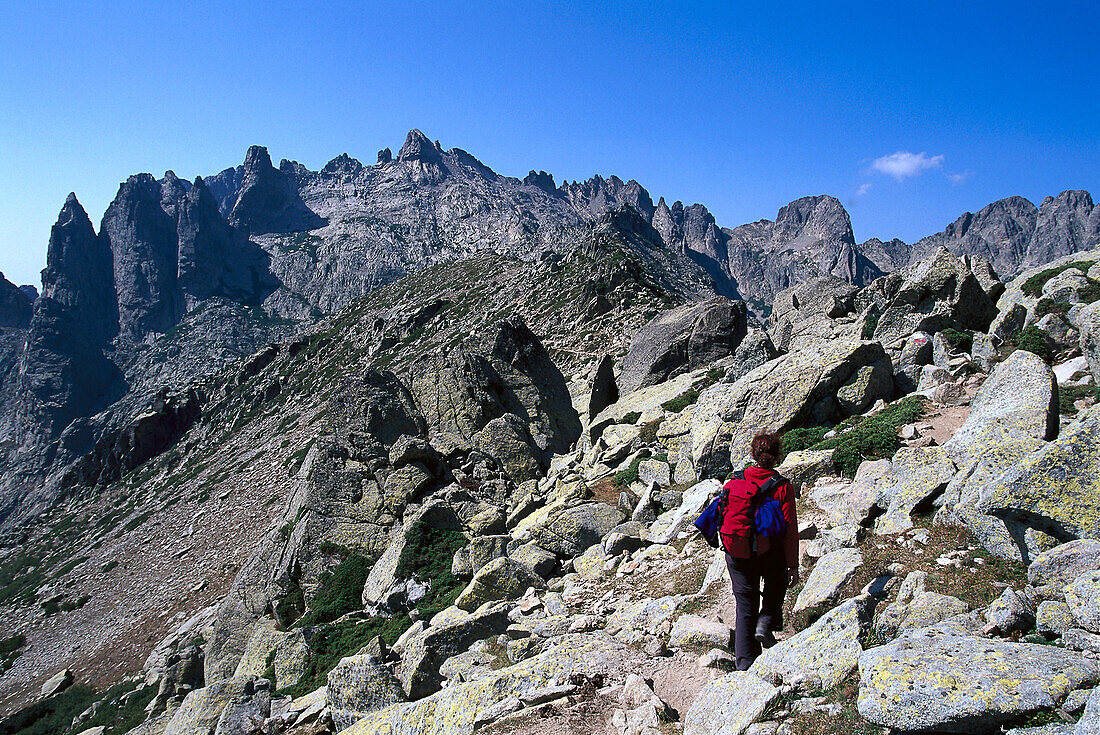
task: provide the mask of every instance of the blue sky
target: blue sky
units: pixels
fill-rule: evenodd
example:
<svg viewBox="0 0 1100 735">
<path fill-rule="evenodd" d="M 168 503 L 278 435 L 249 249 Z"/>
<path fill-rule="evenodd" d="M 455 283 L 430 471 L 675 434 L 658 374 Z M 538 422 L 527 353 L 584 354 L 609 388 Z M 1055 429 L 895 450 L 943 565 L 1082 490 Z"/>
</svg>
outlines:
<svg viewBox="0 0 1100 735">
<path fill-rule="evenodd" d="M 706 204 L 724 227 L 773 216 L 781 205 L 802 195 L 832 193 L 849 209 L 857 237 L 917 239 L 998 198 L 1018 193 L 1035 201 L 1069 188 L 1087 188 L 1100 198 L 1100 104 L 1094 87 L 1100 65 L 1096 3 L 644 3 L 368 3 L 137 3 L 5 3 L 0 9 L 0 269 L 15 282 L 38 282 L 50 230 L 68 191 L 75 191 L 96 225 L 119 185 L 130 173 L 171 169 L 184 178 L 210 174 L 241 162 L 249 144 L 266 144 L 275 160 L 291 157 L 315 169 L 343 151 L 372 164 L 377 149 L 399 147 L 408 128 L 419 127 L 446 147 L 464 147 L 500 173 L 522 177 L 529 169 L 546 169 L 559 181 L 614 174 L 639 180 L 654 196 Z"/>
</svg>

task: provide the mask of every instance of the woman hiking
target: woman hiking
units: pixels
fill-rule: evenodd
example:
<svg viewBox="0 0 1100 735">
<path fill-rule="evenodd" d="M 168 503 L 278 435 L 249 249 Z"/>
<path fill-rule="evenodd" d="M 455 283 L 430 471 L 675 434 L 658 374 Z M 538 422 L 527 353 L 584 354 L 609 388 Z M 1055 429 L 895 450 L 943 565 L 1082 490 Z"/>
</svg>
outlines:
<svg viewBox="0 0 1100 735">
<path fill-rule="evenodd" d="M 782 452 L 781 438 L 773 433 L 759 433 L 752 441 L 751 454 L 755 464 L 735 474 L 724 486 L 723 492 L 727 493 L 727 510 L 720 529 L 720 537 L 736 603 L 735 649 L 736 669 L 746 671 L 760 654 L 761 646 L 770 647 L 777 642 L 772 632 L 783 629 L 782 610 L 787 586 L 798 583 L 799 553 L 795 493 L 789 482 L 773 470 Z"/>
</svg>

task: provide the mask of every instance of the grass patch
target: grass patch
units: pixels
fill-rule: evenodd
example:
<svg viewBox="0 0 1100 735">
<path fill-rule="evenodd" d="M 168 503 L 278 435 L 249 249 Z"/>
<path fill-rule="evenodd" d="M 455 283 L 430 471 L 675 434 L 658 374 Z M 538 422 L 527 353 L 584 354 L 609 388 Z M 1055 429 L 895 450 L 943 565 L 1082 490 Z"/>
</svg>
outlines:
<svg viewBox="0 0 1100 735">
<path fill-rule="evenodd" d="M 1022 284 L 1021 289 L 1024 294 L 1033 297 L 1037 297 L 1042 295 L 1042 290 L 1048 281 L 1057 276 L 1071 269 L 1075 268 L 1086 274 L 1093 264 L 1092 262 L 1079 261 L 1052 268 L 1046 269 L 1030 277 Z"/>
<path fill-rule="evenodd" d="M 1049 314 L 1057 314 L 1062 316 L 1066 315 L 1072 306 L 1069 302 L 1057 301 L 1047 298 L 1043 298 L 1036 304 L 1035 311 L 1036 315 L 1040 318 Z"/>
<path fill-rule="evenodd" d="M 75 685 L 60 694 L 35 703 L 13 715 L 4 721 L 3 735 L 57 735 L 71 732 L 71 724 L 75 718 L 100 698 L 96 691 L 89 686 Z"/>
<path fill-rule="evenodd" d="M 641 416 L 641 413 L 637 411 L 633 411 L 626 414 L 617 422 L 620 424 L 626 424 L 633 425 L 637 423 Z"/>
<path fill-rule="evenodd" d="M 122 735 L 144 722 L 148 715 L 144 708 L 156 697 L 157 690 L 156 686 L 143 687 L 136 690 L 132 689 L 133 684 L 123 682 L 108 690 L 99 701 L 101 702 L 96 714 L 78 726 L 76 732 L 99 726 L 104 726 L 106 735 Z"/>
<path fill-rule="evenodd" d="M 662 403 L 662 409 L 672 413 L 678 413 L 691 405 L 695 404 L 698 400 L 700 394 L 698 390 L 694 389 L 689 389 L 679 396 L 666 402 Z"/>
<path fill-rule="evenodd" d="M 635 457 L 627 468 L 616 472 L 613 478 L 614 486 L 619 490 L 625 490 L 634 482 L 639 481 L 639 468 L 641 461 L 646 458 L 639 456 Z"/>
</svg>

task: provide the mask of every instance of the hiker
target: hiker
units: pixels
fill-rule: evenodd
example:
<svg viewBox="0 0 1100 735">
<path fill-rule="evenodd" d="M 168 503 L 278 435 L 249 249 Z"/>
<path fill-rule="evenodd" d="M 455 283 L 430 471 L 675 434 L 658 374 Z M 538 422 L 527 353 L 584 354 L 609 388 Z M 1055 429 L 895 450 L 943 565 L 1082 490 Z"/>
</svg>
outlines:
<svg viewBox="0 0 1100 735">
<path fill-rule="evenodd" d="M 774 471 L 782 450 L 781 438 L 775 433 L 760 433 L 752 440 L 751 453 L 755 464 L 734 475 L 722 489 L 727 495 L 727 509 L 720 528 L 720 537 L 736 603 L 735 654 L 737 670 L 747 670 L 760 653 L 762 647 L 775 645 L 774 631 L 783 630 L 782 611 L 786 589 L 798 582 L 799 551 L 794 489 L 787 480 Z"/>
</svg>

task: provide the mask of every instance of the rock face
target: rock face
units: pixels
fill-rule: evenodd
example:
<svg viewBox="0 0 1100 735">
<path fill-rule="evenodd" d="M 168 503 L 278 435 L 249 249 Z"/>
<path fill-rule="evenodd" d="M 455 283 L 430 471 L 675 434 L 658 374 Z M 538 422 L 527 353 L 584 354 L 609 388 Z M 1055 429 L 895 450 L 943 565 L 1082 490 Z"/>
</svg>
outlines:
<svg viewBox="0 0 1100 735">
<path fill-rule="evenodd" d="M 927 637 L 914 635 L 863 652 L 860 658 L 859 714 L 873 723 L 907 731 L 986 733 L 999 732 L 1001 724 L 1021 715 L 1059 704 L 1071 690 L 1097 682 L 1099 674 L 1094 664 L 1069 651 L 1051 647 L 941 634 Z"/>
<path fill-rule="evenodd" d="M 328 702 L 337 731 L 346 729 L 371 712 L 404 700 L 400 684 L 390 671 L 371 655 L 358 655 L 342 659 L 328 675 L 327 680 Z"/>
<path fill-rule="evenodd" d="M 32 301 L 23 290 L 6 280 L 0 272 L 0 328 L 25 329 L 29 326 L 32 312 Z"/>
<path fill-rule="evenodd" d="M 430 358 L 414 374 L 412 390 L 441 446 L 459 446 L 467 443 L 491 421 L 512 413 L 526 423 L 534 444 L 540 452 L 566 453 L 582 432 L 579 417 L 573 407 L 564 378 L 538 339 L 519 318 L 497 324 L 480 346 L 456 350 L 443 357 Z"/>
<path fill-rule="evenodd" d="M 775 346 L 781 351 L 792 351 L 813 346 L 815 342 L 834 339 L 844 332 L 838 326 L 837 320 L 850 314 L 855 310 L 854 297 L 859 289 L 841 278 L 829 276 L 812 280 L 792 287 L 777 294 L 773 302 L 769 333 Z M 854 329 L 849 329 L 849 337 L 859 337 Z"/>
<path fill-rule="evenodd" d="M 1007 472 L 983 494 L 978 506 L 980 510 L 1002 518 L 1014 520 L 1065 541 L 1077 538 L 1100 538 L 1100 518 L 1097 511 L 1100 494 L 1100 479 L 1096 475 L 1095 468 L 1100 462 L 1100 413 L 1093 409 L 1045 448 L 1029 456 Z"/>
<path fill-rule="evenodd" d="M 314 229 L 323 226 L 324 221 L 302 202 L 295 181 L 283 171 L 274 168 L 266 148 L 261 146 L 251 146 L 246 154 L 240 186 L 235 203 L 229 216 L 229 223 L 253 234 L 293 232 Z"/>
<path fill-rule="evenodd" d="M 891 363 L 880 344 L 873 342 L 840 342 L 831 343 L 823 350 L 807 350 L 784 355 L 753 370 L 733 383 L 719 383 L 705 390 L 699 398 L 690 437 L 690 453 L 700 477 L 722 475 L 746 456 L 753 434 L 764 428 L 781 431 L 803 425 L 816 425 L 839 421 L 851 414 L 864 411 L 879 399 L 892 399 L 894 391 Z M 838 400 L 838 393 L 846 400 Z"/>
<path fill-rule="evenodd" d="M 827 690 L 837 685 L 856 668 L 862 649 L 860 641 L 863 634 L 869 628 L 871 599 L 864 596 L 851 599 L 825 614 L 808 628 L 764 651 L 750 668 L 751 672 L 775 684 L 792 683 L 809 679 L 820 689 Z"/>
<path fill-rule="evenodd" d="M 980 283 L 963 262 L 942 248 L 927 259 L 884 278 L 875 287 L 885 296 L 885 303 L 874 331 L 874 338 L 886 345 L 891 345 L 917 331 L 932 333 L 948 328 L 985 330 L 996 315 L 996 309 Z"/>
<path fill-rule="evenodd" d="M 637 333 L 625 358 L 617 381 L 621 391 L 628 392 L 666 381 L 670 378 L 734 353 L 747 332 L 745 304 L 719 297 L 708 301 L 683 306 L 664 312 L 656 317 Z"/>
<path fill-rule="evenodd" d="M 1016 196 L 994 202 L 976 213 L 965 213 L 941 233 L 922 239 L 912 247 L 913 259 L 926 257 L 941 246 L 958 255 L 973 254 L 985 256 L 1001 276 L 1013 276 L 1023 268 L 1048 262 L 1059 256 L 1095 248 L 1100 242 L 1100 221 L 1088 192 L 1066 191 L 1055 197 L 1047 197 L 1038 208 L 1026 199 Z"/>
</svg>

